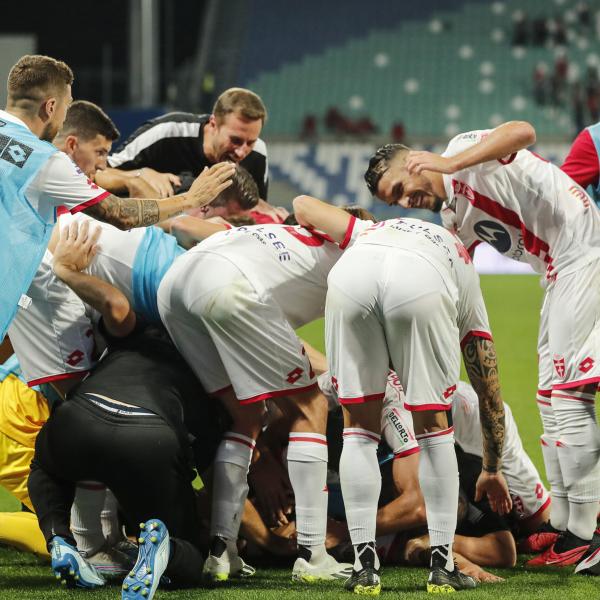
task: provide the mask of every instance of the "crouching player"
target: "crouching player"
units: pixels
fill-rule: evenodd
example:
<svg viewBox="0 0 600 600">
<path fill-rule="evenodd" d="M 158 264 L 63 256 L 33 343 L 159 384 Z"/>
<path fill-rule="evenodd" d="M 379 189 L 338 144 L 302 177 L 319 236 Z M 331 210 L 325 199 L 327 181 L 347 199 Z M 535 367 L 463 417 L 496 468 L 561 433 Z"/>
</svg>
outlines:
<svg viewBox="0 0 600 600">
<path fill-rule="evenodd" d="M 202 563 L 199 534 L 200 530 L 192 485 L 193 471 L 203 453 L 200 443 L 205 443 L 215 428 L 208 402 L 197 402 L 203 390 L 173 346 L 164 330 L 137 319 L 123 293 L 105 282 L 81 272 L 90 263 L 98 235 L 88 235 L 87 222 L 79 228 L 73 223 L 55 248 L 54 272 L 87 303 L 102 313 L 101 325 L 108 341 L 108 352 L 85 380 L 72 390 L 68 402 L 58 405 L 39 434 L 28 487 L 32 502 L 50 551 L 53 571 L 58 578 L 78 587 L 103 586 L 104 580 L 77 551 L 69 525 L 69 516 L 77 480 L 92 480 L 101 482 L 112 489 L 128 521 L 143 522 L 137 563 L 123 584 L 123 599 L 153 598 L 163 571 L 176 586 L 199 583 Z M 190 434 L 197 440 L 190 446 Z"/>
<path fill-rule="evenodd" d="M 377 455 L 380 433 L 381 402 L 384 397 L 389 364 L 395 369 L 406 394 L 420 448 L 419 479 L 425 502 L 432 550 L 431 571 L 426 587 L 431 592 L 475 588 L 475 582 L 455 568 L 451 545 L 456 527 L 458 500 L 458 469 L 454 448 L 453 427 L 449 427 L 447 416 L 459 377 L 461 345 L 467 372 L 479 396 L 484 445 L 483 469 L 478 482 L 478 497 L 487 494 L 492 509 L 503 515 L 511 509 L 510 494 L 500 470 L 504 431 L 504 412 L 498 383 L 496 359 L 478 279 L 468 254 L 458 240 L 443 228 L 413 219 L 396 219 L 377 224 L 363 233 L 329 273 L 326 312 L 326 343 L 331 372 L 344 412 L 344 444 L 340 464 L 340 477 L 351 539 L 355 549 L 354 572 L 345 586 L 356 593 L 376 594 L 380 591 L 379 563 L 375 548 L 376 513 L 381 484 Z M 293 202 L 298 222 L 328 230 L 327 220 L 338 210 L 312 198 L 300 197 Z M 340 222 L 347 217 L 338 211 Z"/>
</svg>

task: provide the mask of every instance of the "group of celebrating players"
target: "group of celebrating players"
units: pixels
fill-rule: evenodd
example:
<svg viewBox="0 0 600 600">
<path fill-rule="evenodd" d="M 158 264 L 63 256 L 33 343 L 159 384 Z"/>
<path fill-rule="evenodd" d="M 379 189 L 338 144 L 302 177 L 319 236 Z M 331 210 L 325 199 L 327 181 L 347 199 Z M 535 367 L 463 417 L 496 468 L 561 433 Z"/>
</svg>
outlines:
<svg viewBox="0 0 600 600">
<path fill-rule="evenodd" d="M 122 599 L 153 598 L 158 585 L 193 586 L 252 576 L 256 570 L 242 558 L 294 557 L 292 581 L 308 583 L 340 578 L 353 593 L 375 595 L 381 591 L 381 563 L 429 565 L 427 592 L 452 592 L 499 579 L 481 567 L 514 565 L 517 549 L 536 554 L 527 565 L 575 565 L 579 574 L 600 574 L 600 438 L 594 409 L 600 372 L 600 214 L 594 201 L 567 173 L 527 149 L 536 139 L 530 124 L 520 121 L 455 136 L 441 156 L 392 143 L 376 150 L 364 176 L 371 193 L 389 205 L 440 212 L 444 227 L 409 217 L 378 221 L 363 208 L 340 208 L 306 195 L 294 198 L 292 215 L 267 203 L 267 150 L 259 135 L 267 113 L 259 96 L 236 87 L 220 95 L 210 116 L 171 112 L 140 127 L 116 154 L 109 153 L 119 131 L 97 105 L 71 99 L 72 71 L 63 62 L 37 55 L 23 57 L 9 73 L 7 108 L 0 112 L 1 299 L 0 325 L 15 352 L 0 371 L 1 454 L 0 480 L 36 515 L 30 538 L 44 536 L 35 547 L 48 550 L 56 578 L 83 589 L 102 586 L 107 576 L 123 574 Z M 545 294 L 540 320 L 538 402 L 544 430 L 541 440 L 550 495 L 523 449 L 512 414 L 501 395 L 494 343 L 471 254 L 483 240 L 508 257 L 527 262 L 541 275 Z M 324 315 L 326 357 L 298 338 L 296 329 Z M 137 545 L 124 536 L 141 522 Z M 459 382 L 461 354 L 470 383 Z M 191 486 L 196 473 L 202 476 L 203 491 Z"/>
</svg>

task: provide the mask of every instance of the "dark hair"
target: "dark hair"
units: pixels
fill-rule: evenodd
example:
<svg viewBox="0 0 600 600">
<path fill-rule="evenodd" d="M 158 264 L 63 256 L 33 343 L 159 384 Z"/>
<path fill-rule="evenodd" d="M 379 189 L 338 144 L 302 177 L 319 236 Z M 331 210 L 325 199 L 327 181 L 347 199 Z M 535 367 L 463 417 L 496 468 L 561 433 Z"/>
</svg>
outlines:
<svg viewBox="0 0 600 600">
<path fill-rule="evenodd" d="M 108 115 L 98 106 L 91 102 L 83 100 L 79 100 L 72 103 L 68 110 L 65 121 L 59 136 L 64 137 L 70 135 L 74 135 L 80 138 L 84 141 L 88 141 L 95 138 L 98 134 L 109 140 L 114 141 L 118 138 L 120 134 L 114 123 Z"/>
<path fill-rule="evenodd" d="M 237 215 L 232 215 L 225 218 L 226 221 L 235 227 L 256 225 L 255 219 L 248 215 L 239 214 Z"/>
<path fill-rule="evenodd" d="M 238 202 L 242 210 L 249 210 L 253 208 L 258 204 L 259 198 L 258 186 L 250 173 L 243 167 L 237 165 L 232 179 L 233 183 L 227 188 L 214 200 L 209 204 L 212 206 L 223 206 L 232 201 Z"/>
<path fill-rule="evenodd" d="M 391 161 L 400 152 L 410 151 L 410 148 L 402 144 L 386 144 L 378 149 L 369 161 L 369 165 L 364 176 L 367 186 L 372 195 L 376 195 L 377 190 L 380 179 L 387 170 Z"/>
<path fill-rule="evenodd" d="M 354 205 L 347 206 L 341 206 L 340 208 L 349 214 L 357 218 L 357 219 L 366 220 L 377 222 L 377 218 L 368 210 L 362 207 Z"/>
<path fill-rule="evenodd" d="M 48 56 L 40 55 L 25 55 L 12 67 L 9 73 L 7 82 L 8 104 L 12 105 L 25 101 L 32 103 L 42 102 L 45 98 L 55 95 L 62 95 L 66 86 L 72 84 L 74 77 L 71 68 L 63 62 Z"/>
<path fill-rule="evenodd" d="M 261 120 L 263 124 L 266 120 L 267 116 L 266 108 L 260 97 L 255 93 L 247 89 L 235 87 L 224 91 L 218 98 L 213 108 L 213 114 L 220 123 L 228 113 L 238 113 L 247 120 Z"/>
</svg>

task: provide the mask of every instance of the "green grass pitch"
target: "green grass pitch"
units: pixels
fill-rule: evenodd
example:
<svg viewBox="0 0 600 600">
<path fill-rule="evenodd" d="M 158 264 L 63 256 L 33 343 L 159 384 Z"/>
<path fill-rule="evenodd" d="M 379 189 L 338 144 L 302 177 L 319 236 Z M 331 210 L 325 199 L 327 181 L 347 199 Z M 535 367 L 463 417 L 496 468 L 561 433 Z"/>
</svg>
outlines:
<svg viewBox="0 0 600 600">
<path fill-rule="evenodd" d="M 537 378 L 536 337 L 542 293 L 537 276 L 482 276 L 482 284 L 500 363 L 500 374 L 504 399 L 511 405 L 526 449 L 542 473 L 543 469 L 539 441 L 541 427 L 535 402 Z M 472 592 L 460 593 L 465 600 L 491 598 L 551 600 L 583 599 L 590 600 L 600 597 L 600 581 L 593 578 L 569 577 L 570 571 L 526 572 L 519 566 L 512 570 L 492 570 L 507 579 L 503 584 L 485 585 Z M 63 589 L 55 584 L 48 567 L 35 557 L 0 547 L 0 600 L 88 597 L 92 599 L 114 599 L 120 597 L 120 588 L 116 584 L 94 592 L 78 592 Z M 290 582 L 288 569 L 266 570 L 260 569 L 256 578 L 217 590 L 158 591 L 156 598 L 185 600 L 204 598 L 235 600 L 278 600 L 283 597 L 295 600 L 308 597 L 337 598 L 350 598 L 339 584 L 326 584 L 308 587 L 298 587 Z M 423 569 L 387 568 L 383 575 L 383 597 L 409 599 L 422 597 L 427 572 Z M 316 322 L 302 329 L 299 334 L 319 349 L 323 349 L 322 322 Z M 0 510 L 14 510 L 18 505 L 0 489 Z"/>
</svg>

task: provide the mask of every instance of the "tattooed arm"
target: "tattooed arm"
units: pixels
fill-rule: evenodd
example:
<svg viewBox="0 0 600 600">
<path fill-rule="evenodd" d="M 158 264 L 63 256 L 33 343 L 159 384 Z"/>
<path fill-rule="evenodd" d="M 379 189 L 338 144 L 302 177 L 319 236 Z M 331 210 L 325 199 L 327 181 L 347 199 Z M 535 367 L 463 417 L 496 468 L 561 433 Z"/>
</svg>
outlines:
<svg viewBox="0 0 600 600">
<path fill-rule="evenodd" d="M 227 163 L 218 163 L 209 169 L 205 169 L 194 182 L 188 192 L 173 197 L 160 200 L 154 199 L 121 198 L 111 195 L 100 202 L 87 208 L 84 212 L 88 215 L 99 220 L 109 223 L 123 230 L 151 225 L 177 215 L 188 209 L 200 207 L 209 203 L 222 191 L 231 185 L 231 178 L 235 169 L 234 165 Z"/>
<path fill-rule="evenodd" d="M 486 493 L 492 509 L 500 514 L 508 513 L 512 504 L 506 483 L 500 470 L 505 431 L 504 408 L 499 386 L 496 352 L 492 341 L 484 338 L 472 336 L 463 347 L 463 357 L 466 370 L 470 381 L 478 397 L 482 431 L 483 449 L 483 470 L 476 487 L 476 500 L 481 499 Z"/>
</svg>

